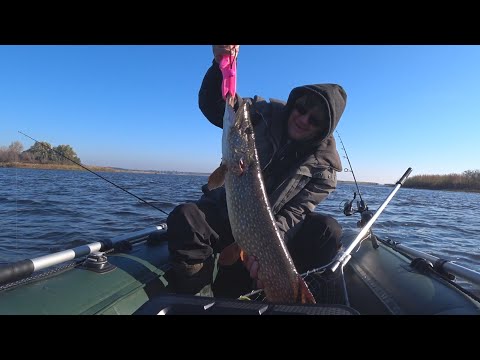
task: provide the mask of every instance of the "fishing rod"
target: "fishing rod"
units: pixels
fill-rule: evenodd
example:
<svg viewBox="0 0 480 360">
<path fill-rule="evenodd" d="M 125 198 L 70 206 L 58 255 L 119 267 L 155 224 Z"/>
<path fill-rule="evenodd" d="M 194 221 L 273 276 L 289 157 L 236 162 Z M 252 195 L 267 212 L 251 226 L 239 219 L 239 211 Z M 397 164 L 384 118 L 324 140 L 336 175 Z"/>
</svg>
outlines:
<svg viewBox="0 0 480 360">
<path fill-rule="evenodd" d="M 141 198 L 127 190 L 109 180 L 97 173 L 89 169 L 83 165 L 66 156 L 60 152 L 52 148 L 24 133 L 20 131 L 17 131 L 21 134 L 25 136 L 38 143 L 48 150 L 52 150 L 52 151 L 79 166 L 93 174 L 108 182 L 114 186 L 133 196 L 139 200 L 152 207 L 160 211 L 168 216 L 169 214 L 163 210 L 157 207 Z"/>
<path fill-rule="evenodd" d="M 360 197 L 360 202 L 357 201 L 357 211 L 353 210 L 352 204 L 356 197 L 357 193 L 354 191 L 354 196 L 351 201 L 345 200 L 344 209 L 343 211 L 346 216 L 350 216 L 356 212 L 360 212 L 361 213 L 369 209 L 366 204 L 363 200 L 352 166 L 347 153 L 346 149 L 337 129 L 336 131 L 337 135 L 341 143 L 342 147 L 345 153 L 346 158 L 349 164 L 350 169 L 345 169 L 345 171 L 349 171 L 352 173 L 359 197 Z"/>
</svg>

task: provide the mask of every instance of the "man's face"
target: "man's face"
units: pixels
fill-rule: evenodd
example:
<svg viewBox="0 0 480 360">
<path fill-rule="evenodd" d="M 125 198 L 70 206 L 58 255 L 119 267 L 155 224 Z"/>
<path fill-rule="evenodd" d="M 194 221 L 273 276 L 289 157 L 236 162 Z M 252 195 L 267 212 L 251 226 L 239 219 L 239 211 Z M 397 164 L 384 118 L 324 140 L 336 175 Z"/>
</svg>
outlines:
<svg viewBox="0 0 480 360">
<path fill-rule="evenodd" d="M 308 107 L 307 96 L 301 96 L 295 103 L 288 120 L 288 136 L 295 141 L 305 141 L 310 140 L 318 136 L 328 123 L 325 113 L 319 106 Z"/>
</svg>

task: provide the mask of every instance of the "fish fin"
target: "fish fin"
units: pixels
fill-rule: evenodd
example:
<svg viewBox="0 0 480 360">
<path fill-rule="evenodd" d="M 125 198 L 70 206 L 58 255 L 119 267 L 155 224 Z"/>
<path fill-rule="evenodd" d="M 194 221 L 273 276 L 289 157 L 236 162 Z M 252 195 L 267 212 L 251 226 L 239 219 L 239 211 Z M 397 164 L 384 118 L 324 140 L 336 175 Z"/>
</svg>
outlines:
<svg viewBox="0 0 480 360">
<path fill-rule="evenodd" d="M 225 180 L 225 176 L 228 169 L 227 165 L 226 164 L 222 162 L 218 168 L 214 170 L 212 174 L 209 176 L 207 185 L 209 190 L 211 190 L 219 187 L 223 185 Z"/>
<path fill-rule="evenodd" d="M 310 291 L 306 283 L 303 278 L 299 275 L 298 276 L 298 285 L 299 283 L 298 289 L 297 302 L 299 302 L 303 304 L 314 304 L 316 303 L 315 299 L 313 295 Z"/>
<path fill-rule="evenodd" d="M 232 243 L 223 249 L 220 254 L 218 261 L 219 264 L 223 266 L 232 265 L 237 261 L 240 256 L 241 256 L 242 252 L 241 248 L 239 247 L 237 243 Z"/>
</svg>

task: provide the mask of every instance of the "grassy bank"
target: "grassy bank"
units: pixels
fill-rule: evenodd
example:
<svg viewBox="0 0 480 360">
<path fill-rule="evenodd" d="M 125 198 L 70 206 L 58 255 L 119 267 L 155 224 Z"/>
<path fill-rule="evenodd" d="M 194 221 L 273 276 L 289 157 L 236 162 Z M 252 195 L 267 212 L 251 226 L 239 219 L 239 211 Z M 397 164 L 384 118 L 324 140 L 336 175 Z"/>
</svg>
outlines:
<svg viewBox="0 0 480 360">
<path fill-rule="evenodd" d="M 50 164 L 31 163 L 19 162 L 0 162 L 0 168 L 26 168 L 31 169 L 54 170 L 63 170 L 88 171 L 81 167 L 76 165 L 58 164 L 48 163 Z M 96 172 L 114 172 L 133 173 L 156 174 L 181 175 L 198 175 L 205 176 L 210 174 L 202 173 L 190 172 L 146 170 L 125 169 L 121 168 L 107 167 L 93 166 L 81 164 L 90 170 Z"/>
<path fill-rule="evenodd" d="M 480 193 L 480 171 L 478 170 L 473 171 L 469 170 L 461 174 L 433 175 L 418 175 L 407 179 L 403 187 L 408 188 L 454 191 L 463 192 L 473 192 Z"/>
<path fill-rule="evenodd" d="M 8 162 L 4 163 L 0 163 L 0 167 L 15 168 L 41 169 L 52 170 L 69 170 L 86 171 L 86 170 L 76 165 L 56 164 L 46 164 L 34 163 L 12 162 Z M 144 171 L 131 170 L 123 169 L 118 169 L 109 167 L 105 167 L 93 166 L 83 165 L 93 171 L 118 172 L 146 172 Z"/>
</svg>

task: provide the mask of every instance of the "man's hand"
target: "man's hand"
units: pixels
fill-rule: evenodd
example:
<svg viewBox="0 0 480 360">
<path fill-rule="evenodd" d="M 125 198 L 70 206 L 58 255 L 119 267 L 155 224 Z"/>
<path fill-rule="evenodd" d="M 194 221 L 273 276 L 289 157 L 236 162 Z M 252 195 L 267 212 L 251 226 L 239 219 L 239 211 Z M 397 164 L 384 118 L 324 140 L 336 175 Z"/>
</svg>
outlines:
<svg viewBox="0 0 480 360">
<path fill-rule="evenodd" d="M 242 260 L 243 260 L 245 266 L 249 272 L 250 273 L 250 277 L 256 281 L 256 287 L 260 289 L 263 288 L 263 284 L 261 280 L 259 279 L 258 278 L 258 274 L 259 264 L 257 260 L 254 256 L 248 256 L 245 252 Z"/>
<path fill-rule="evenodd" d="M 238 56 L 239 49 L 239 45 L 213 45 L 213 52 L 215 59 L 217 63 L 220 63 L 221 58 L 225 55 L 228 55 L 236 57 Z"/>
</svg>

